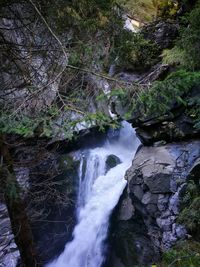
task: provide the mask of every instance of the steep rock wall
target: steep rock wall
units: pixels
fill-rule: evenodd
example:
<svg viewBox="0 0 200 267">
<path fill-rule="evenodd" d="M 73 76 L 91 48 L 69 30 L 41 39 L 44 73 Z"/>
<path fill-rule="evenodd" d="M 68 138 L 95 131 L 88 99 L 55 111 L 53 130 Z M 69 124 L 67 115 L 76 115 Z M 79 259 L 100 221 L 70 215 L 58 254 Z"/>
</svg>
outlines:
<svg viewBox="0 0 200 267">
<path fill-rule="evenodd" d="M 179 240 L 186 238 L 187 234 L 183 225 L 179 225 L 176 221 L 177 215 L 179 214 L 180 200 L 180 194 L 186 185 L 188 176 L 192 167 L 197 161 L 200 156 L 200 141 L 190 140 L 190 142 L 184 142 L 153 146 L 149 147 L 141 146 L 136 154 L 132 165 L 125 175 L 128 182 L 128 186 L 120 206 L 113 236 L 113 245 L 115 254 L 122 264 L 122 266 L 129 267 L 137 266 L 139 263 L 143 266 L 149 266 L 154 262 L 158 262 L 162 252 L 168 249 Z M 112 266 L 117 266 L 116 257 Z"/>
<path fill-rule="evenodd" d="M 2 86 L 1 97 L 6 105 L 11 109 L 16 109 L 32 115 L 50 105 L 55 99 L 58 89 L 61 77 L 59 74 L 63 69 L 67 63 L 60 46 L 55 38 L 48 29 L 33 7 L 27 2 L 23 2 L 19 3 L 11 3 L 1 7 L 0 32 L 0 40 L 2 44 L 0 60 L 1 64 L 0 71 L 0 81 Z M 4 105 L 1 101 L 0 105 Z"/>
</svg>

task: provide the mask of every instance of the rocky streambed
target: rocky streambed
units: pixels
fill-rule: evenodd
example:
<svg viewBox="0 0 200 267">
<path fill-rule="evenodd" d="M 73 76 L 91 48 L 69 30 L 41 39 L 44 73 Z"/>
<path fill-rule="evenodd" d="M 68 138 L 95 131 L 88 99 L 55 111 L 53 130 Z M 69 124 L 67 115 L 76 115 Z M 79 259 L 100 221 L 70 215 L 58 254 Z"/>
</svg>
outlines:
<svg viewBox="0 0 200 267">
<path fill-rule="evenodd" d="M 188 111 L 183 104 L 172 108 L 170 116 L 161 118 L 150 118 L 142 123 L 140 115 L 130 120 L 134 127 L 137 127 L 136 132 L 143 144 L 139 147 L 131 166 L 127 171 L 125 177 L 128 183 L 112 219 L 109 241 L 110 250 L 106 267 L 116 267 L 151 266 L 152 263 L 160 261 L 162 253 L 172 247 L 179 240 L 186 239 L 188 235 L 185 227 L 177 222 L 177 218 L 180 211 L 181 195 L 187 184 L 187 179 L 199 180 L 200 152 L 199 130 L 194 130 L 194 120 L 188 115 Z M 102 140 L 95 128 L 92 133 L 85 127 L 77 127 L 79 138 L 72 144 L 66 140 L 66 136 L 62 132 L 51 141 L 39 137 L 41 129 L 37 128 L 31 140 L 17 140 L 17 146 L 12 151 L 15 164 L 16 177 L 21 186 L 25 189 L 24 196 L 37 248 L 43 262 L 47 262 L 62 252 L 67 241 L 71 240 L 71 235 L 75 222 L 75 202 L 78 179 L 77 171 L 80 162 L 74 160 L 74 154 L 69 152 L 77 149 L 82 145 Z M 41 108 L 44 103 L 48 106 L 54 101 L 58 92 L 67 91 L 67 87 L 62 91 L 60 87 L 60 78 L 55 82 L 48 84 L 57 74 L 52 75 L 53 62 L 60 62 L 58 72 L 67 64 L 61 52 L 49 54 L 46 58 L 36 53 L 32 60 L 23 64 L 28 65 L 33 88 L 48 85 L 48 90 L 42 91 L 38 98 L 31 102 L 30 108 Z M 5 204 L 0 203 L 0 267 L 15 267 L 19 259 L 19 253 L 15 244 Z M 150 84 L 156 80 L 163 80 L 174 68 L 166 64 L 158 63 L 145 73 L 132 72 L 121 70 L 117 73 L 111 69 L 109 75 L 126 82 L 137 82 L 141 84 Z M 154 40 L 160 49 L 170 48 L 173 40 L 177 37 L 178 25 L 168 22 L 155 22 L 155 24 L 142 30 L 147 39 Z M 102 110 L 109 115 L 115 113 L 120 119 L 124 118 L 124 108 L 116 96 L 110 98 L 108 102 L 97 103 L 95 94 L 89 97 L 89 103 L 87 112 L 95 113 Z M 84 84 L 94 92 L 103 92 L 106 96 L 114 85 L 110 85 L 107 80 L 89 74 L 84 76 Z M 36 26 L 38 34 L 44 33 L 45 39 L 34 38 L 35 46 L 45 45 L 48 39 L 55 51 L 57 44 L 47 30 L 39 22 Z M 23 43 L 23 33 L 13 30 L 12 35 L 6 30 L 5 39 L 20 45 Z M 57 120 L 55 130 L 60 128 L 67 117 L 79 118 L 74 111 L 65 113 Z M 25 95 L 29 96 L 29 84 L 25 85 L 24 89 L 18 97 L 22 101 Z M 189 97 L 199 97 L 199 86 L 191 90 Z M 11 27 L 15 25 L 7 20 L 3 20 L 1 26 Z M 53 186 L 53 197 L 49 199 L 48 192 L 50 182 Z M 17 7 L 19 14 L 27 12 L 26 6 Z M 34 42 L 25 31 L 27 38 L 26 43 Z M 9 74 L 9 79 L 15 80 L 15 74 Z M 33 193 L 36 197 L 34 203 L 30 197 Z M 75 77 L 72 84 L 76 83 L 77 77 Z M 19 49 L 18 54 L 24 53 Z M 8 62 L 8 66 L 14 66 Z M 48 248 L 45 244 L 51 244 Z M 25 181 L 25 185 L 20 184 Z M 71 84 L 67 85 L 71 88 Z"/>
</svg>

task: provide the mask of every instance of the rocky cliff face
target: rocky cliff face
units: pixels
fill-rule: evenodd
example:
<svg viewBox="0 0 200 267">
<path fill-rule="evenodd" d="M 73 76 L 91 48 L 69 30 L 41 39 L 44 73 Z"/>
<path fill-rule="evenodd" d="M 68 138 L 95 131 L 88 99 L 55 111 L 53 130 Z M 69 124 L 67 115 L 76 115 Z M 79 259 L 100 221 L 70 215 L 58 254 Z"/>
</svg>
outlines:
<svg viewBox="0 0 200 267">
<path fill-rule="evenodd" d="M 0 206 L 0 234 L 1 232 L 0 239 L 0 266 L 3 267 L 5 266 L 14 267 L 18 264 L 17 263 L 19 256 L 19 252 L 17 247 L 14 241 L 14 237 L 12 233 L 10 222 L 9 218 L 8 217 L 7 210 L 5 205 L 1 203 Z"/>
<path fill-rule="evenodd" d="M 147 266 L 154 262 L 158 261 L 162 252 L 168 249 L 179 240 L 186 238 L 186 231 L 183 225 L 179 225 L 176 221 L 180 206 L 180 194 L 187 183 L 187 178 L 190 174 L 191 169 L 196 165 L 200 155 L 200 141 L 191 140 L 187 142 L 173 143 L 164 145 L 158 143 L 153 146 L 148 147 L 142 146 L 138 149 L 132 165 L 125 175 L 128 182 L 127 190 L 122 200 L 118 217 L 116 223 L 116 228 L 113 235 L 113 243 L 116 255 L 119 257 L 124 266 L 128 267 L 140 264 Z"/>
<path fill-rule="evenodd" d="M 3 48 L 0 58 L 1 65 L 0 70 L 0 81 L 2 85 L 1 98 L 9 108 L 14 108 L 24 112 L 33 114 L 50 105 L 55 99 L 58 89 L 61 77 L 59 74 L 63 69 L 67 63 L 66 59 L 63 54 L 57 41 L 45 26 L 43 21 L 38 17 L 36 12 L 31 4 L 22 1 L 21 3 L 14 3 L 9 5 L 1 6 L 0 33 L 0 40 Z"/>
<path fill-rule="evenodd" d="M 142 143 L 137 152 L 133 161 L 132 165 L 126 173 L 126 177 L 128 184 L 120 203 L 118 209 L 111 227 L 111 253 L 109 266 L 116 267 L 150 266 L 154 263 L 158 263 L 161 259 L 162 253 L 166 251 L 179 241 L 188 237 L 185 226 L 178 223 L 177 218 L 180 212 L 181 204 L 181 199 L 186 189 L 188 179 L 194 179 L 195 183 L 199 183 L 199 175 L 197 173 L 199 169 L 200 151 L 199 130 L 195 125 L 193 110 L 197 110 L 194 103 L 193 98 L 199 98 L 199 82 L 182 96 L 190 104 L 179 103 L 173 99 L 168 112 L 156 115 L 152 113 L 147 116 L 135 109 L 130 121 L 136 129 L 136 133 Z M 171 46 L 174 38 L 176 37 L 178 26 L 165 23 L 159 23 L 150 25 L 143 29 L 146 38 L 153 40 L 159 45 L 161 49 Z M 136 81 L 143 82 L 149 84 L 153 81 L 158 80 L 163 80 L 174 69 L 170 66 L 166 65 L 158 65 L 151 69 L 148 76 L 146 73 L 142 78 L 136 77 Z M 115 111 L 119 116 L 123 117 L 125 112 L 122 106 L 115 104 Z M 150 29 L 149 34 L 146 29 Z"/>
<path fill-rule="evenodd" d="M 41 260 L 44 263 L 49 261 L 63 250 L 65 244 L 71 236 L 72 229 L 75 222 L 75 209 L 74 204 L 76 196 L 76 184 L 78 183 L 77 174 L 79 162 L 74 159 L 74 155 L 69 153 L 58 153 L 54 150 L 47 150 L 45 141 L 38 142 L 34 140 L 25 142 L 16 149 L 13 150 L 13 156 L 15 160 L 14 167 L 17 180 L 22 189 L 21 195 L 26 205 L 26 209 L 32 228 L 35 244 Z M 15 244 L 6 207 L 2 202 L 0 206 L 0 226 L 0 246 L 1 250 L 0 257 L 0 266 L 4 266 L 15 267 L 20 261 L 19 253 Z M 45 244 L 52 244 L 48 246 Z"/>
<path fill-rule="evenodd" d="M 6 3 L 6 1 L 2 1 L 0 8 L 1 9 L 0 28 L 1 56 L 0 54 L 0 80 L 1 86 L 0 99 L 1 112 L 10 112 L 17 111 L 16 116 L 21 113 L 34 115 L 39 111 L 50 105 L 55 99 L 58 89 L 61 76 L 57 77 L 67 63 L 55 39 L 36 15 L 34 8 L 28 3 L 24 1 L 19 2 L 13 1 Z M 19 253 L 16 247 L 12 233 L 10 223 L 5 205 L 4 205 L 0 194 L 0 218 L 1 222 L 0 233 L 1 237 L 0 242 L 0 266 L 6 266 L 15 267 L 19 258 Z M 23 182 L 22 188 L 25 190 L 30 190 L 30 168 L 20 164 L 16 164 L 15 169 L 17 178 L 19 183 Z M 34 145 L 32 150 L 26 150 L 33 153 L 22 155 L 24 161 L 34 160 L 38 157 L 37 152 L 34 156 Z M 20 161 L 17 155 L 13 161 Z"/>
</svg>

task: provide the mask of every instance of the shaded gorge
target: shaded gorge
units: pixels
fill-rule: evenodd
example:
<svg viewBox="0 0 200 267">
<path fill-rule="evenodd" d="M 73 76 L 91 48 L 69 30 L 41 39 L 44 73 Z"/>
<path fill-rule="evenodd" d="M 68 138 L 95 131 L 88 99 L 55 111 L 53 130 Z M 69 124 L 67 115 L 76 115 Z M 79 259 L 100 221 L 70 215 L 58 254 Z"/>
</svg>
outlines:
<svg viewBox="0 0 200 267">
<path fill-rule="evenodd" d="M 121 195 L 126 185 L 124 177 L 126 171 L 130 166 L 139 142 L 135 136 L 134 130 L 127 122 L 123 122 L 120 131 L 109 131 L 102 146 L 90 149 L 88 148 L 78 151 L 75 156 L 80 161 L 79 172 L 79 182 L 76 206 L 77 222 L 72 235 L 72 240 L 65 245 L 65 249 L 57 259 L 46 265 L 49 267 L 62 267 L 66 266 L 71 267 L 100 267 L 104 263 L 107 247 L 105 242 L 107 237 L 110 217 L 114 208 L 118 202 Z"/>
</svg>

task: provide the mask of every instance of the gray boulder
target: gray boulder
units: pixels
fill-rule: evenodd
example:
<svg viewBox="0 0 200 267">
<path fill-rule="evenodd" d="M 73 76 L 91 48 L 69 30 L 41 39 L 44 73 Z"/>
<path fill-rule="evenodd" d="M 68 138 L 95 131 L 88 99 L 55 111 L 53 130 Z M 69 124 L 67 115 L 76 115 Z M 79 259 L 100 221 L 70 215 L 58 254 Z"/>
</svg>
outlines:
<svg viewBox="0 0 200 267">
<path fill-rule="evenodd" d="M 114 155 L 109 155 L 106 160 L 106 172 L 110 170 L 110 169 L 115 167 L 116 166 L 121 163 L 120 159 L 118 157 Z"/>
<path fill-rule="evenodd" d="M 125 266 L 137 266 L 137 263 L 146 266 L 152 264 L 155 258 L 159 260 L 160 253 L 168 249 L 176 243 L 177 241 L 186 237 L 186 230 L 184 226 L 177 223 L 176 220 L 179 213 L 181 193 L 189 177 L 195 173 L 199 173 L 200 141 L 196 140 L 192 140 L 189 142 L 184 142 L 168 144 L 164 144 L 160 143 L 159 146 L 154 146 L 148 147 L 142 146 L 137 152 L 133 161 L 132 165 L 126 173 L 126 179 L 128 182 L 128 186 L 122 200 L 119 208 L 118 219 L 115 223 L 117 229 L 114 233 L 114 239 L 119 241 L 115 250 L 116 255 Z M 146 255 L 147 251 L 151 258 L 144 259 L 142 255 Z M 139 252 L 133 254 L 133 251 Z"/>
</svg>

